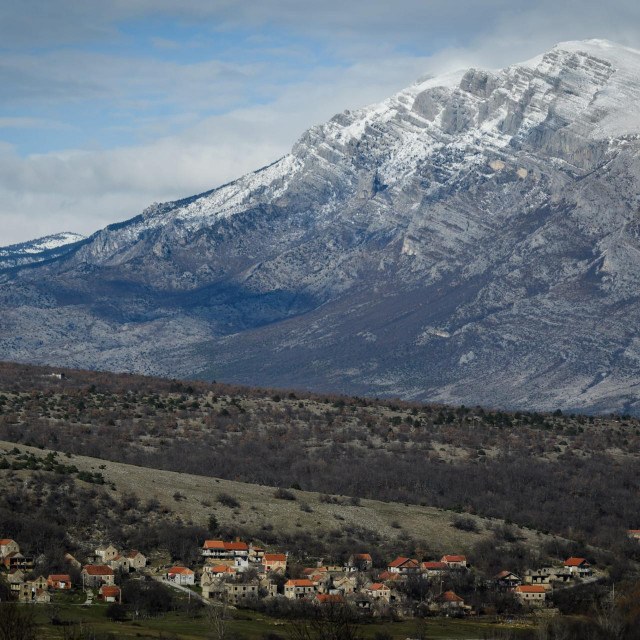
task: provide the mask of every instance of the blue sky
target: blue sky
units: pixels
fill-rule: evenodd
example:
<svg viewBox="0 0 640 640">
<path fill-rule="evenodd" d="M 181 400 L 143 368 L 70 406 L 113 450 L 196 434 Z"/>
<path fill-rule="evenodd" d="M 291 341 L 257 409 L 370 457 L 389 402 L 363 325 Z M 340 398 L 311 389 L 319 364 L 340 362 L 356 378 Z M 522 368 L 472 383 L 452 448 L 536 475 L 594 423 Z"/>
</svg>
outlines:
<svg viewBox="0 0 640 640">
<path fill-rule="evenodd" d="M 326 0 L 322 3 L 299 0 L 105 0 L 101 2 L 69 0 L 4 0 L 0 5 L 0 246 L 65 229 L 88 234 L 109 223 L 131 217 L 152 202 L 172 199 L 209 189 L 283 156 L 303 130 L 341 111 L 385 98 L 422 76 L 468 66 L 500 67 L 532 56 L 563 40 L 601 37 L 640 47 L 640 10 L 634 2 L 515 1 L 431 0 Z"/>
</svg>

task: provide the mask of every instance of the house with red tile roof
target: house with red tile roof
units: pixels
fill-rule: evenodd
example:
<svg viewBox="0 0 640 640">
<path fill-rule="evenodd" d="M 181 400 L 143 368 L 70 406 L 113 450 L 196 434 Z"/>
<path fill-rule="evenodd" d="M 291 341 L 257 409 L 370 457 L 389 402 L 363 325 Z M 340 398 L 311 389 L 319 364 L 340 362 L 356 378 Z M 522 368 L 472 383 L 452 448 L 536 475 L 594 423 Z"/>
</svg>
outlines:
<svg viewBox="0 0 640 640">
<path fill-rule="evenodd" d="M 313 583 L 308 579 L 289 579 L 284 585 L 284 596 L 290 599 L 299 599 L 309 597 L 315 593 L 315 588 Z"/>
<path fill-rule="evenodd" d="M 350 556 L 345 567 L 345 571 L 368 571 L 372 569 L 373 565 L 372 556 L 368 553 L 357 553 Z"/>
<path fill-rule="evenodd" d="M 520 585 L 514 589 L 515 595 L 524 603 L 535 606 L 539 606 L 543 605 L 546 599 L 546 590 L 544 586 L 540 585 Z"/>
<path fill-rule="evenodd" d="M 166 579 L 180 585 L 191 585 L 195 584 L 195 572 L 188 568 L 180 566 L 176 566 L 169 570 L 166 575 Z"/>
<path fill-rule="evenodd" d="M 56 589 L 71 589 L 72 585 L 71 578 L 69 574 L 50 574 L 47 579 L 47 586 Z"/>
<path fill-rule="evenodd" d="M 84 585 L 92 587 L 98 587 L 102 585 L 111 586 L 115 585 L 115 578 L 113 569 L 111 567 L 104 565 L 85 565 L 83 568 L 82 573 Z"/>
<path fill-rule="evenodd" d="M 101 599 L 106 602 L 121 602 L 121 592 L 119 586 L 102 586 L 99 590 L 99 594 Z"/>
<path fill-rule="evenodd" d="M 640 541 L 640 529 L 629 529 L 627 532 L 629 537 L 637 541 Z"/>
<path fill-rule="evenodd" d="M 443 562 L 450 568 L 467 568 L 467 561 L 466 556 L 462 555 L 446 555 L 441 558 L 441 562 Z"/>
<path fill-rule="evenodd" d="M 365 590 L 365 594 L 370 598 L 374 600 L 379 600 L 383 601 L 388 602 L 390 601 L 391 591 L 389 587 L 384 584 L 380 582 L 376 582 L 369 585 Z"/>
<path fill-rule="evenodd" d="M 215 577 L 228 577 L 236 575 L 236 569 L 228 565 L 221 564 L 213 566 L 209 565 L 204 567 L 203 572 Z"/>
<path fill-rule="evenodd" d="M 4 558 L 10 553 L 19 553 L 20 549 L 18 544 L 15 540 L 8 538 L 0 539 L 0 559 Z"/>
<path fill-rule="evenodd" d="M 459 608 L 464 606 L 464 600 L 453 591 L 449 590 L 444 592 L 438 597 L 438 601 L 442 604 L 448 606 L 448 607 Z"/>
<path fill-rule="evenodd" d="M 2 564 L 9 570 L 16 568 L 21 568 L 25 569 L 29 568 L 33 566 L 33 562 L 31 558 L 28 558 L 19 552 L 9 552 L 2 560 Z"/>
<path fill-rule="evenodd" d="M 387 566 L 387 570 L 391 573 L 398 573 L 403 575 L 419 573 L 420 569 L 420 565 L 417 560 L 405 557 L 398 557 Z"/>
<path fill-rule="evenodd" d="M 563 565 L 569 572 L 572 575 L 580 577 L 587 577 L 592 575 L 592 571 L 590 563 L 586 559 L 582 558 L 575 557 L 571 557 L 566 560 Z"/>
<path fill-rule="evenodd" d="M 227 542 L 219 540 L 206 540 L 201 551 L 203 557 L 208 558 L 222 559 L 223 558 L 235 559 L 236 557 L 248 559 L 249 553 L 249 549 L 247 544 L 238 539 L 234 542 Z"/>
<path fill-rule="evenodd" d="M 504 591 L 513 591 L 514 589 L 522 584 L 522 579 L 512 572 L 504 570 L 498 573 L 492 579 L 495 587 L 499 590 Z"/>
<path fill-rule="evenodd" d="M 282 573 L 286 572 L 287 562 L 287 558 L 286 554 L 270 553 L 265 553 L 262 558 L 262 568 L 265 573 L 273 572 Z"/>
</svg>

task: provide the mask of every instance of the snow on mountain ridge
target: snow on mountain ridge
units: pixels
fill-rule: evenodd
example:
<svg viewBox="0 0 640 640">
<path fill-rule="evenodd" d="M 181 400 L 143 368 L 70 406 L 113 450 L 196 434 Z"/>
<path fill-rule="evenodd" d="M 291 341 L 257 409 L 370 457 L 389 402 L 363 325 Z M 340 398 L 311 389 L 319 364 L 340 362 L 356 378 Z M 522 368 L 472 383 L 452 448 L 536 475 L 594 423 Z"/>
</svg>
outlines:
<svg viewBox="0 0 640 640">
<path fill-rule="evenodd" d="M 431 158 L 438 166 L 446 154 L 446 167 L 438 169 L 439 179 L 431 181 L 431 192 L 452 183 L 474 167 L 489 163 L 497 171 L 517 159 L 519 147 L 535 144 L 548 146 L 547 155 L 567 157 L 552 145 L 575 146 L 574 168 L 581 169 L 603 150 L 581 149 L 575 139 L 604 141 L 639 132 L 637 101 L 640 96 L 640 52 L 602 40 L 561 42 L 548 52 L 529 61 L 493 71 L 475 69 L 461 70 L 420 81 L 379 103 L 353 111 L 345 111 L 306 131 L 294 146 L 292 152 L 271 165 L 185 203 L 170 203 L 111 234 L 109 240 L 102 238 L 97 247 L 84 249 L 86 257 L 101 259 L 107 245 L 116 251 L 140 238 L 146 232 L 171 225 L 173 233 L 186 235 L 262 203 L 277 201 L 298 180 L 319 170 L 334 175 L 337 183 L 353 183 L 369 170 L 385 187 L 402 189 Z M 331 195 L 317 212 L 329 219 L 335 198 Z M 561 130 L 562 142 L 549 141 L 545 129 Z M 529 169 L 522 167 L 523 176 Z"/>
<path fill-rule="evenodd" d="M 83 235 L 71 232 L 62 232 L 57 234 L 46 236 L 22 243 L 0 247 L 0 256 L 6 256 L 12 254 L 31 254 L 40 253 L 44 251 L 61 247 L 65 245 L 81 241 L 85 239 Z"/>
</svg>

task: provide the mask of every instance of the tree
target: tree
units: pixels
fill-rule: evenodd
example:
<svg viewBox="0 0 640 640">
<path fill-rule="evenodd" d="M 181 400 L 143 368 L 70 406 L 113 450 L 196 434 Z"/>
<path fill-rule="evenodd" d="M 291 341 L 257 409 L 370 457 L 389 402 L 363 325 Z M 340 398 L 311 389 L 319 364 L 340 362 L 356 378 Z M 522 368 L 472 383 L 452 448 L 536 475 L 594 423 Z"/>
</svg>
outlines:
<svg viewBox="0 0 640 640">
<path fill-rule="evenodd" d="M 33 619 L 31 610 L 23 611 L 13 602 L 2 602 L 0 605 L 0 640 L 36 640 L 36 627 Z"/>
<path fill-rule="evenodd" d="M 312 605 L 302 618 L 292 623 L 290 629 L 290 636 L 292 640 L 359 640 L 363 637 L 359 633 L 360 622 L 357 614 L 348 604 L 332 603 L 316 606 Z"/>
<path fill-rule="evenodd" d="M 211 514 L 208 520 L 208 527 L 209 533 L 214 534 L 216 534 L 219 530 L 219 523 L 217 518 L 215 514 Z"/>
<path fill-rule="evenodd" d="M 115 622 L 121 622 L 125 620 L 127 616 L 127 611 L 126 606 L 118 603 L 111 603 L 107 608 L 105 613 L 107 617 L 111 620 Z"/>
<path fill-rule="evenodd" d="M 227 608 L 227 604 L 224 599 L 221 605 L 213 605 L 207 608 L 207 617 L 211 632 L 211 637 L 215 640 L 225 640 L 226 636 Z"/>
</svg>

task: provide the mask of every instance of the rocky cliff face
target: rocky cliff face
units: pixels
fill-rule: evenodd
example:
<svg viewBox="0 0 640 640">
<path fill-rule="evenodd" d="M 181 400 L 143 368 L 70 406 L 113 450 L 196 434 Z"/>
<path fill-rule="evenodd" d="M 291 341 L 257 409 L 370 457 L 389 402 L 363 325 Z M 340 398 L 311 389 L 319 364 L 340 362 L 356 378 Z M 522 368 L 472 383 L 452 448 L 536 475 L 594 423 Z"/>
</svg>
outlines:
<svg viewBox="0 0 640 640">
<path fill-rule="evenodd" d="M 495 72 L 472 69 L 421 82 L 370 108 L 340 114 L 304 134 L 287 157 L 233 183 L 186 200 L 152 206 L 132 220 L 106 228 L 62 256 L 36 267 L 0 271 L 0 357 L 5 359 L 221 379 L 252 384 L 299 387 L 449 402 L 523 408 L 640 411 L 636 398 L 640 379 L 640 305 L 640 53 L 603 41 L 566 42 L 533 60 Z"/>
</svg>

